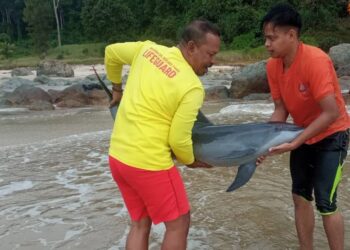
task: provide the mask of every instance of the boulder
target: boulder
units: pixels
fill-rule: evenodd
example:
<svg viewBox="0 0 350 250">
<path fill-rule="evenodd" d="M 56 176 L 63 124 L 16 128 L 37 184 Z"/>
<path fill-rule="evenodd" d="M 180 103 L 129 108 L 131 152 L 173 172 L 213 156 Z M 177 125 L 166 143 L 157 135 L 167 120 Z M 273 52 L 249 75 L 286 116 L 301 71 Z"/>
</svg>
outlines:
<svg viewBox="0 0 350 250">
<path fill-rule="evenodd" d="M 271 98 L 269 97 L 271 97 L 269 93 L 253 93 L 248 95 L 244 97 L 243 98 L 243 99 L 248 101 L 253 100 L 267 100 Z"/>
<path fill-rule="evenodd" d="M 344 92 L 348 93 L 350 89 L 350 76 L 342 76 L 344 77 L 341 77 L 338 79 L 339 81 L 339 83 L 343 94 Z"/>
<path fill-rule="evenodd" d="M 82 107 L 88 105 L 108 105 L 108 97 L 101 88 L 101 86 L 97 84 L 79 84 L 75 84 L 65 89 L 58 94 L 58 96 L 55 96 L 55 102 L 58 107 Z"/>
<path fill-rule="evenodd" d="M 74 72 L 72 67 L 70 65 L 63 63 L 59 61 L 54 60 L 51 60 L 47 61 L 41 61 L 38 66 L 37 71 L 37 76 L 44 75 L 48 76 L 65 77 L 72 77 L 74 76 Z"/>
<path fill-rule="evenodd" d="M 332 47 L 330 48 L 329 55 L 331 58 L 333 62 L 335 68 L 337 69 L 343 66 L 350 64 L 350 43 L 344 43 Z"/>
<path fill-rule="evenodd" d="M 205 101 L 214 100 L 216 100 L 225 99 L 229 97 L 229 92 L 227 88 L 228 87 L 222 86 L 212 86 L 214 87 L 210 87 L 206 89 L 205 90 L 206 94 L 205 97 Z"/>
<path fill-rule="evenodd" d="M 71 81 L 69 80 L 59 78 L 57 79 L 53 79 L 45 75 L 39 75 L 41 76 L 37 76 L 33 81 L 40 84 L 44 85 L 55 86 L 62 86 L 71 85 Z"/>
<path fill-rule="evenodd" d="M 51 97 L 47 92 L 40 88 L 32 86 L 26 85 L 22 85 L 14 90 L 12 93 L 6 95 L 4 99 L 6 104 L 12 106 L 20 106 L 29 107 L 29 109 L 40 110 L 50 110 L 54 109 L 53 105 L 52 104 Z"/>
<path fill-rule="evenodd" d="M 241 98 L 252 93 L 269 93 L 269 88 L 266 73 L 266 60 L 255 63 L 245 66 L 240 72 L 233 74 L 233 76 L 230 91 L 230 96 L 234 98 Z"/>
<path fill-rule="evenodd" d="M 21 67 L 22 68 L 16 68 L 11 71 L 11 76 L 24 76 L 33 75 L 33 73 L 29 68 L 25 68 Z"/>
<path fill-rule="evenodd" d="M 337 76 L 339 77 L 346 76 L 350 76 L 350 64 L 345 65 L 341 66 L 337 69 Z"/>
<path fill-rule="evenodd" d="M 11 92 L 15 89 L 23 85 L 29 86 L 33 86 L 35 83 L 32 81 L 18 77 L 11 77 L 13 78 L 8 78 L 3 81 L 1 85 L 0 83 L 0 92 L 4 91 L 5 92 Z"/>
</svg>

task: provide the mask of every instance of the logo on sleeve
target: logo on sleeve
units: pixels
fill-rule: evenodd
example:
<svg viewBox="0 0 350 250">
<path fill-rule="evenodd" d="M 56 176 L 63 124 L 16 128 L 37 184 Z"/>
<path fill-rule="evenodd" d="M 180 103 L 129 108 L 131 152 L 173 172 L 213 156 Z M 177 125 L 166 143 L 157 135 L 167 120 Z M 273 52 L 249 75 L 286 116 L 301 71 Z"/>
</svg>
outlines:
<svg viewBox="0 0 350 250">
<path fill-rule="evenodd" d="M 306 93 L 308 90 L 308 86 L 307 85 L 303 83 L 299 83 L 299 92 L 302 93 Z"/>
</svg>

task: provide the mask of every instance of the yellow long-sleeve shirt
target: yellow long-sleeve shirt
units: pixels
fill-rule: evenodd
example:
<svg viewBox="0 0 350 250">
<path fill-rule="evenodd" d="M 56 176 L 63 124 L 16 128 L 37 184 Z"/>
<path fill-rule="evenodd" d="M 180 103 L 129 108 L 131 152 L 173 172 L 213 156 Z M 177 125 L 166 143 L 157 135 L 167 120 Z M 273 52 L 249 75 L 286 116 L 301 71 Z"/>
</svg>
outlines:
<svg viewBox="0 0 350 250">
<path fill-rule="evenodd" d="M 127 82 L 118 111 L 111 138 L 109 154 L 125 164 L 141 169 L 152 170 L 163 170 L 168 169 L 174 165 L 171 155 L 172 150 L 177 159 L 185 164 L 191 164 L 194 160 L 192 144 L 192 128 L 199 109 L 203 103 L 204 95 L 204 89 L 198 77 L 182 55 L 181 51 L 176 47 L 165 47 L 152 42 L 133 42 L 112 44 L 106 47 L 105 56 L 105 65 L 108 79 L 116 83 L 121 82 L 121 74 L 123 65 L 127 64 L 131 65 Z"/>
</svg>

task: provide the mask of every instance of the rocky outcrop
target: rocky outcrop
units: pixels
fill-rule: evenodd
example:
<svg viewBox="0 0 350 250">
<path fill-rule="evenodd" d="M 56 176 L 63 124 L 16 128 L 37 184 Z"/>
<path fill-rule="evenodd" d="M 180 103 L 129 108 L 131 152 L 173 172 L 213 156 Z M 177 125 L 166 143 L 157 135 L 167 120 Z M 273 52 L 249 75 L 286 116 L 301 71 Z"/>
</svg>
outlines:
<svg viewBox="0 0 350 250">
<path fill-rule="evenodd" d="M 243 99 L 248 101 L 257 100 L 269 100 L 271 98 L 269 93 L 253 93 L 248 95 L 244 97 L 243 98 Z"/>
<path fill-rule="evenodd" d="M 36 83 L 43 84 L 41 85 L 56 86 L 64 86 L 71 85 L 72 83 L 70 80 L 62 79 L 63 78 L 53 79 L 45 75 L 39 75 L 41 76 L 37 76 L 33 81 Z"/>
<path fill-rule="evenodd" d="M 0 95 L 4 92 L 11 92 L 15 89 L 23 85 L 26 85 L 31 86 L 35 85 L 32 81 L 18 77 L 14 77 L 10 78 L 5 78 L 1 79 L 2 81 L 2 83 L 0 85 Z"/>
<path fill-rule="evenodd" d="M 73 69 L 70 65 L 63 63 L 59 61 L 53 60 L 49 60 L 51 61 L 41 61 L 37 69 L 37 76 L 44 75 L 48 76 L 65 77 L 72 77 L 74 76 L 74 72 Z"/>
<path fill-rule="evenodd" d="M 343 76 L 339 78 L 339 82 L 340 86 L 344 93 L 345 92 L 349 92 L 350 88 L 350 76 Z"/>
<path fill-rule="evenodd" d="M 330 48 L 329 55 L 331 58 L 333 62 L 335 68 L 337 69 L 343 66 L 348 65 L 350 64 L 350 43 L 344 43 L 332 47 Z"/>
<path fill-rule="evenodd" d="M 36 110 L 50 110 L 54 109 L 52 102 L 51 97 L 47 92 L 40 88 L 28 85 L 22 85 L 14 90 L 12 93 L 5 95 L 4 102 L 6 105 L 13 106 L 28 107 L 29 109 Z"/>
<path fill-rule="evenodd" d="M 350 76 L 350 64 L 345 65 L 341 66 L 337 69 L 337 76 L 339 77 L 346 76 Z"/>
<path fill-rule="evenodd" d="M 108 105 L 108 100 L 107 96 L 100 86 L 96 84 L 75 84 L 59 92 L 55 99 L 55 102 L 58 107 L 82 107 L 88 105 Z"/>
<path fill-rule="evenodd" d="M 266 71 L 266 60 L 265 60 L 247 66 L 243 68 L 241 72 L 233 74 L 233 76 L 230 91 L 230 97 L 235 98 L 241 98 L 252 93 L 269 93 L 269 88 L 267 80 Z"/>
<path fill-rule="evenodd" d="M 228 87 L 222 86 L 212 86 L 214 87 L 210 87 L 206 89 L 205 90 L 206 94 L 205 95 L 205 101 L 215 100 L 219 100 L 228 98 L 229 96 L 229 92 L 227 88 Z"/>
<path fill-rule="evenodd" d="M 11 71 L 11 76 L 24 76 L 33 75 L 33 71 L 32 73 L 31 69 L 27 68 L 23 68 L 23 67 L 21 68 L 16 68 Z"/>
</svg>

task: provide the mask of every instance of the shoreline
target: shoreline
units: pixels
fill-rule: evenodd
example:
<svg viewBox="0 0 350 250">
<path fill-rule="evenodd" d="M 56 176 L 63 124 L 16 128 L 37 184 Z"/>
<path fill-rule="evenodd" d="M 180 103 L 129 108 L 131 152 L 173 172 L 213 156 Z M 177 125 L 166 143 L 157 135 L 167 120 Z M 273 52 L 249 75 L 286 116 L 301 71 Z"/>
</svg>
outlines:
<svg viewBox="0 0 350 250">
<path fill-rule="evenodd" d="M 106 74 L 104 64 L 70 64 L 74 71 L 74 76 L 72 77 L 60 77 L 48 76 L 53 79 L 58 78 L 70 79 L 79 78 L 83 78 L 89 75 L 93 75 L 94 71 L 92 70 L 92 66 L 94 66 L 98 74 Z M 31 70 L 33 74 L 32 75 L 22 76 L 11 76 L 11 71 L 16 68 L 8 69 L 1 69 L 0 67 L 0 79 L 3 78 L 19 77 L 24 78 L 29 80 L 33 80 L 36 76 L 37 78 L 36 72 L 36 68 L 32 67 L 18 67 L 21 68 L 27 68 Z M 216 64 L 209 68 L 209 72 L 218 72 L 221 70 L 231 70 L 235 68 L 240 68 L 245 65 L 241 64 L 234 65 L 228 64 L 223 64 Z M 124 65 L 122 74 L 123 76 L 129 71 L 130 67 L 129 65 Z"/>
</svg>

